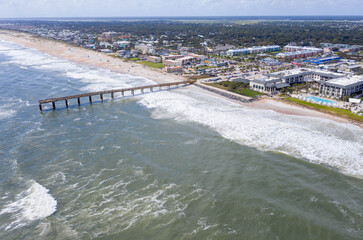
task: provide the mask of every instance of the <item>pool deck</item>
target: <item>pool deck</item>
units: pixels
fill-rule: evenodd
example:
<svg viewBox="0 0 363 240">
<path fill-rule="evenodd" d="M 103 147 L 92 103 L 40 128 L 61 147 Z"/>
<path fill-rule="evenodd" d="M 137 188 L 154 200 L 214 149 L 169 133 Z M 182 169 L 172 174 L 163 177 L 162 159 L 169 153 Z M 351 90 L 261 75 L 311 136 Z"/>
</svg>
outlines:
<svg viewBox="0 0 363 240">
<path fill-rule="evenodd" d="M 320 97 L 310 95 L 300 94 L 292 94 L 292 97 L 308 102 L 314 103 L 321 105 L 333 107 L 337 108 L 348 109 L 350 108 L 350 104 L 349 103 L 336 100 L 333 100 L 325 98 L 318 96 Z M 329 102 L 333 102 L 335 104 L 323 104 L 319 102 L 311 100 L 309 101 L 305 98 L 309 98 L 310 97 L 321 99 Z"/>
</svg>

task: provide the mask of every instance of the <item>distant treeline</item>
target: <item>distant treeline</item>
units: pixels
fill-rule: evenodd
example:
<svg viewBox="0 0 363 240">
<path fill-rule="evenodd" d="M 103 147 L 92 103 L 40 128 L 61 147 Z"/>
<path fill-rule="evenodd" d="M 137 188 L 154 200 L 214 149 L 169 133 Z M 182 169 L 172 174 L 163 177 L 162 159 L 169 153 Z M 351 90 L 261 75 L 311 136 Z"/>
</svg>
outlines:
<svg viewBox="0 0 363 240">
<path fill-rule="evenodd" d="M 43 20 L 21 21 L 16 24 L 28 24 L 40 27 L 50 27 L 60 29 L 78 30 L 88 33 L 99 33 L 107 31 L 112 31 L 128 33 L 134 35 L 147 37 L 151 34 L 156 36 L 167 35 L 162 39 L 169 40 L 178 40 L 191 46 L 200 46 L 200 43 L 208 39 L 212 40 L 213 44 L 232 44 L 236 46 L 266 45 L 271 44 L 284 45 L 293 42 L 304 45 L 308 45 L 312 44 L 317 46 L 322 42 L 350 44 L 353 45 L 363 45 L 363 23 L 351 21 L 285 21 L 267 21 L 245 22 L 247 23 L 230 21 L 220 22 L 187 22 L 177 21 L 173 20 L 159 20 L 147 21 L 143 20 L 135 21 L 48 21 Z M 294 16 L 295 20 L 301 18 Z"/>
</svg>

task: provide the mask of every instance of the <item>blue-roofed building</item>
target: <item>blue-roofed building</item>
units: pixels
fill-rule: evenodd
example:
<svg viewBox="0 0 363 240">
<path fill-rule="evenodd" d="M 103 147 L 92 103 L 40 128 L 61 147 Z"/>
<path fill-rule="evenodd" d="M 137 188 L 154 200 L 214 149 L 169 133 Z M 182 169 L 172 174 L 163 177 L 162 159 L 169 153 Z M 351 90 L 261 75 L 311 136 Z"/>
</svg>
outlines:
<svg viewBox="0 0 363 240">
<path fill-rule="evenodd" d="M 341 58 L 342 57 L 337 56 L 334 56 L 330 57 L 318 58 L 306 60 L 304 61 L 310 63 L 315 64 L 323 64 L 330 63 L 334 61 L 339 62 Z"/>
</svg>

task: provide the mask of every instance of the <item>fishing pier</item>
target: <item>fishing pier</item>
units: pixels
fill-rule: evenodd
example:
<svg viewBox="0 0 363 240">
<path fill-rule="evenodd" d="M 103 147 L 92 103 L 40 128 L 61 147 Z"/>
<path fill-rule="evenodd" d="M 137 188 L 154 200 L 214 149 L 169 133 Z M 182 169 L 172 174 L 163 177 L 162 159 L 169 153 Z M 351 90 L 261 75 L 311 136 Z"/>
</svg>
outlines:
<svg viewBox="0 0 363 240">
<path fill-rule="evenodd" d="M 88 100 L 92 105 L 92 97 L 95 96 L 99 96 L 102 103 L 104 94 L 110 94 L 111 98 L 114 99 L 115 95 L 115 93 L 121 93 L 121 97 L 122 95 L 123 97 L 126 92 L 130 92 L 133 95 L 135 95 L 135 91 L 140 90 L 143 95 L 145 89 L 149 89 L 151 93 L 152 92 L 153 92 L 156 87 L 159 91 L 163 88 L 161 87 L 167 87 L 169 90 L 171 86 L 179 87 L 177 86 L 181 85 L 186 86 L 195 83 L 195 81 L 193 80 L 186 80 L 188 81 L 175 82 L 159 84 L 151 85 L 136 87 L 110 90 L 87 93 L 86 93 L 75 95 L 62 97 L 52 98 L 41 100 L 38 101 L 40 111 L 42 111 L 42 104 L 51 103 L 54 111 L 56 108 L 55 102 L 64 101 L 67 109 L 69 106 L 69 100 L 76 99 L 79 107 L 81 104 L 81 98 L 87 98 L 88 96 Z"/>
</svg>

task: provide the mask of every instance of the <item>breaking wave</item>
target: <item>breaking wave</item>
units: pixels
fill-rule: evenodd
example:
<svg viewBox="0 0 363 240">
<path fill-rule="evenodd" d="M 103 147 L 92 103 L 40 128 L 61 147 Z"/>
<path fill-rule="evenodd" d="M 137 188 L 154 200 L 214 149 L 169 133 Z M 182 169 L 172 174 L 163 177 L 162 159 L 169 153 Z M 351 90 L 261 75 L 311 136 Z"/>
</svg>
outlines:
<svg viewBox="0 0 363 240">
<path fill-rule="evenodd" d="M 325 119 L 308 117 L 294 116 L 290 116 L 270 111 L 252 109 L 238 105 L 217 97 L 213 97 L 205 94 L 187 90 L 183 90 L 178 93 L 165 92 L 146 95 L 138 102 L 152 110 L 152 116 L 155 118 L 171 118 L 181 122 L 191 122 L 200 124 L 209 127 L 226 138 L 241 144 L 253 147 L 265 151 L 276 151 L 286 153 L 299 158 L 303 158 L 315 163 L 328 165 L 340 169 L 343 173 L 359 177 L 363 177 L 363 131 L 359 127 L 349 124 L 344 124 Z"/>
<path fill-rule="evenodd" d="M 0 227 L 6 231 L 11 230 L 27 225 L 32 221 L 39 220 L 51 215 L 56 211 L 57 205 L 57 201 L 48 193 L 49 191 L 48 189 L 36 182 L 32 180 L 30 187 L 26 190 L 18 194 L 15 198 L 16 200 L 5 205 L 3 209 L 0 211 L 0 215 L 9 215 L 9 221 L 7 225 Z"/>
</svg>

